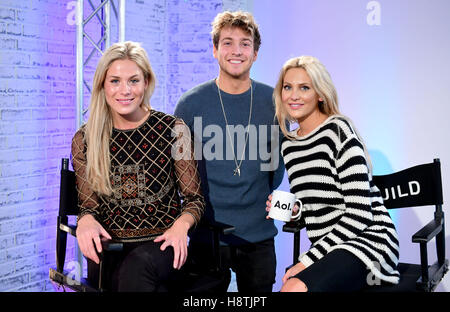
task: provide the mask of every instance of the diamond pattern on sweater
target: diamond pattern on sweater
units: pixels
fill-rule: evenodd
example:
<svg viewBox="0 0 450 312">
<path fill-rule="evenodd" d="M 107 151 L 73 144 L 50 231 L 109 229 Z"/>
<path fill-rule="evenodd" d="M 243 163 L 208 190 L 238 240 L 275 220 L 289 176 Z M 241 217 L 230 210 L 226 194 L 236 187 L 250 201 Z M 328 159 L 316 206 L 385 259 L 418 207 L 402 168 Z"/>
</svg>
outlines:
<svg viewBox="0 0 450 312">
<path fill-rule="evenodd" d="M 77 178 L 77 186 L 79 194 L 80 217 L 86 214 L 93 214 L 105 227 L 111 235 L 117 239 L 130 240 L 140 240 L 151 239 L 165 231 L 183 213 L 190 213 L 196 222 L 201 218 L 205 204 L 201 191 L 196 162 L 193 157 L 193 153 L 178 160 L 172 159 L 172 149 L 186 156 L 183 147 L 186 143 L 192 145 L 191 138 L 186 138 L 181 135 L 174 135 L 173 130 L 176 125 L 184 125 L 182 121 L 172 116 L 152 110 L 147 121 L 135 129 L 129 130 L 121 130 L 113 129 L 110 141 L 110 154 L 111 166 L 110 175 L 112 186 L 114 191 L 112 196 L 100 196 L 93 191 L 85 177 L 86 161 L 86 147 L 84 141 L 84 126 L 74 135 L 72 147 L 73 164 Z"/>
</svg>

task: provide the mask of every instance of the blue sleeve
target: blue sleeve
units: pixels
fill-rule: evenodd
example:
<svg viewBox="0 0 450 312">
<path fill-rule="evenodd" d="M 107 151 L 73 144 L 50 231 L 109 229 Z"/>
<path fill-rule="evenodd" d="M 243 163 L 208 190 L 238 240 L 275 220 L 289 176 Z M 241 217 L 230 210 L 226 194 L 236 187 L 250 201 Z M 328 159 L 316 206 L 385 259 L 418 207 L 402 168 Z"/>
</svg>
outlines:
<svg viewBox="0 0 450 312">
<path fill-rule="evenodd" d="M 193 115 L 188 101 L 187 101 L 185 96 L 182 96 L 179 100 L 175 108 L 174 115 L 177 117 L 181 118 L 191 130 L 192 132 L 193 122 Z"/>
<path fill-rule="evenodd" d="M 281 145 L 283 137 L 283 133 L 282 133 L 281 129 L 278 128 L 279 132 L 278 139 L 278 149 L 279 150 L 275 151 L 276 155 L 275 157 L 278 157 L 278 166 L 272 171 L 271 182 L 271 189 L 272 191 L 278 188 L 281 183 L 282 183 L 284 176 L 285 171 L 285 167 L 283 158 L 281 154 Z"/>
</svg>

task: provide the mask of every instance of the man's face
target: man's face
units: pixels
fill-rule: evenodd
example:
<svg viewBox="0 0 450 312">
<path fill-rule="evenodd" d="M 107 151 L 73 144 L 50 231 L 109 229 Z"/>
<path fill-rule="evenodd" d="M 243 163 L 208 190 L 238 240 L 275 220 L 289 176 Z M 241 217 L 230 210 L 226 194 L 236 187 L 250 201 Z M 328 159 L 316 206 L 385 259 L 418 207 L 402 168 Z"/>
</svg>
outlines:
<svg viewBox="0 0 450 312">
<path fill-rule="evenodd" d="M 249 77 L 250 69 L 253 63 L 257 58 L 257 51 L 254 50 L 254 46 L 253 37 L 245 32 L 241 28 L 235 27 L 224 27 L 221 31 L 217 48 L 213 46 L 213 55 L 218 61 L 221 73 L 221 77 L 226 76 L 226 78 L 237 79 L 245 79 Z"/>
</svg>

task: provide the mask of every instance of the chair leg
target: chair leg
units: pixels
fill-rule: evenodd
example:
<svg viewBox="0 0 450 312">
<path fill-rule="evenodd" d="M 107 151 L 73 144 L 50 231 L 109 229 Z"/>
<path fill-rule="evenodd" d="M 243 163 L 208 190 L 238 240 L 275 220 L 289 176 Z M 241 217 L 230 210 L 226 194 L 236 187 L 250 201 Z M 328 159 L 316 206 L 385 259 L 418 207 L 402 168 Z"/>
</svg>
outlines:
<svg viewBox="0 0 450 312">
<path fill-rule="evenodd" d="M 436 237 L 436 245 L 437 255 L 439 266 L 440 266 L 444 265 L 445 261 L 445 228 L 443 225 L 441 231 Z M 444 217 L 442 214 L 442 217 L 441 221 L 444 225 Z"/>
<path fill-rule="evenodd" d="M 99 268 L 99 273 L 98 284 L 98 288 L 100 291 L 100 292 L 104 291 L 105 283 L 104 281 L 105 277 L 105 265 L 102 258 L 100 259 Z"/>
<path fill-rule="evenodd" d="M 218 270 L 222 267 L 221 263 L 220 246 L 220 234 L 218 231 L 214 231 L 213 233 L 214 237 L 213 242 L 213 246 L 214 256 L 216 264 L 215 268 Z"/>
<path fill-rule="evenodd" d="M 67 233 L 59 229 L 61 223 L 67 223 L 67 217 L 58 217 L 57 224 L 56 246 L 56 260 L 57 272 L 62 273 L 64 268 L 65 258 L 66 254 L 67 238 Z"/>
<path fill-rule="evenodd" d="M 429 280 L 428 264 L 427 251 L 427 247 L 426 242 L 421 242 L 423 243 L 420 243 L 421 264 L 422 282 L 422 284 L 428 284 Z"/>
<path fill-rule="evenodd" d="M 101 285 L 102 281 L 100 279 L 101 273 L 100 266 L 91 260 L 89 259 L 87 259 L 87 266 L 88 272 L 87 279 L 89 283 L 89 284 L 98 289 L 98 286 Z"/>
<path fill-rule="evenodd" d="M 294 233 L 294 244 L 293 259 L 293 263 L 294 265 L 298 263 L 299 262 L 298 257 L 299 259 L 300 249 L 300 231 Z"/>
</svg>

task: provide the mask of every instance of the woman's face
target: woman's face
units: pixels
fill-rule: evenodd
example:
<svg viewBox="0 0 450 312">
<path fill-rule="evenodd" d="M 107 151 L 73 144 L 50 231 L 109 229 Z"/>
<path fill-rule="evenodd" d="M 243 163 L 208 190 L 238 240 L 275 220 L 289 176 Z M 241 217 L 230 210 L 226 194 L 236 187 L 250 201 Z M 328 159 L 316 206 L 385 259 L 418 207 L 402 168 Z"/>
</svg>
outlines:
<svg viewBox="0 0 450 312">
<path fill-rule="evenodd" d="M 322 100 L 313 88 L 311 79 L 307 73 L 303 68 L 292 68 L 286 71 L 283 82 L 281 94 L 281 99 L 284 107 L 290 117 L 296 120 L 300 123 L 306 120 L 310 116 L 315 113 L 320 113 L 318 102 Z"/>
<path fill-rule="evenodd" d="M 141 106 L 148 83 L 145 81 L 143 73 L 134 61 L 126 59 L 124 60 L 117 60 L 112 63 L 106 74 L 106 77 L 104 83 L 104 90 L 107 103 L 111 109 L 113 116 L 113 122 L 116 127 L 124 122 L 133 122 L 140 121 L 146 113 L 145 111 Z"/>
</svg>

